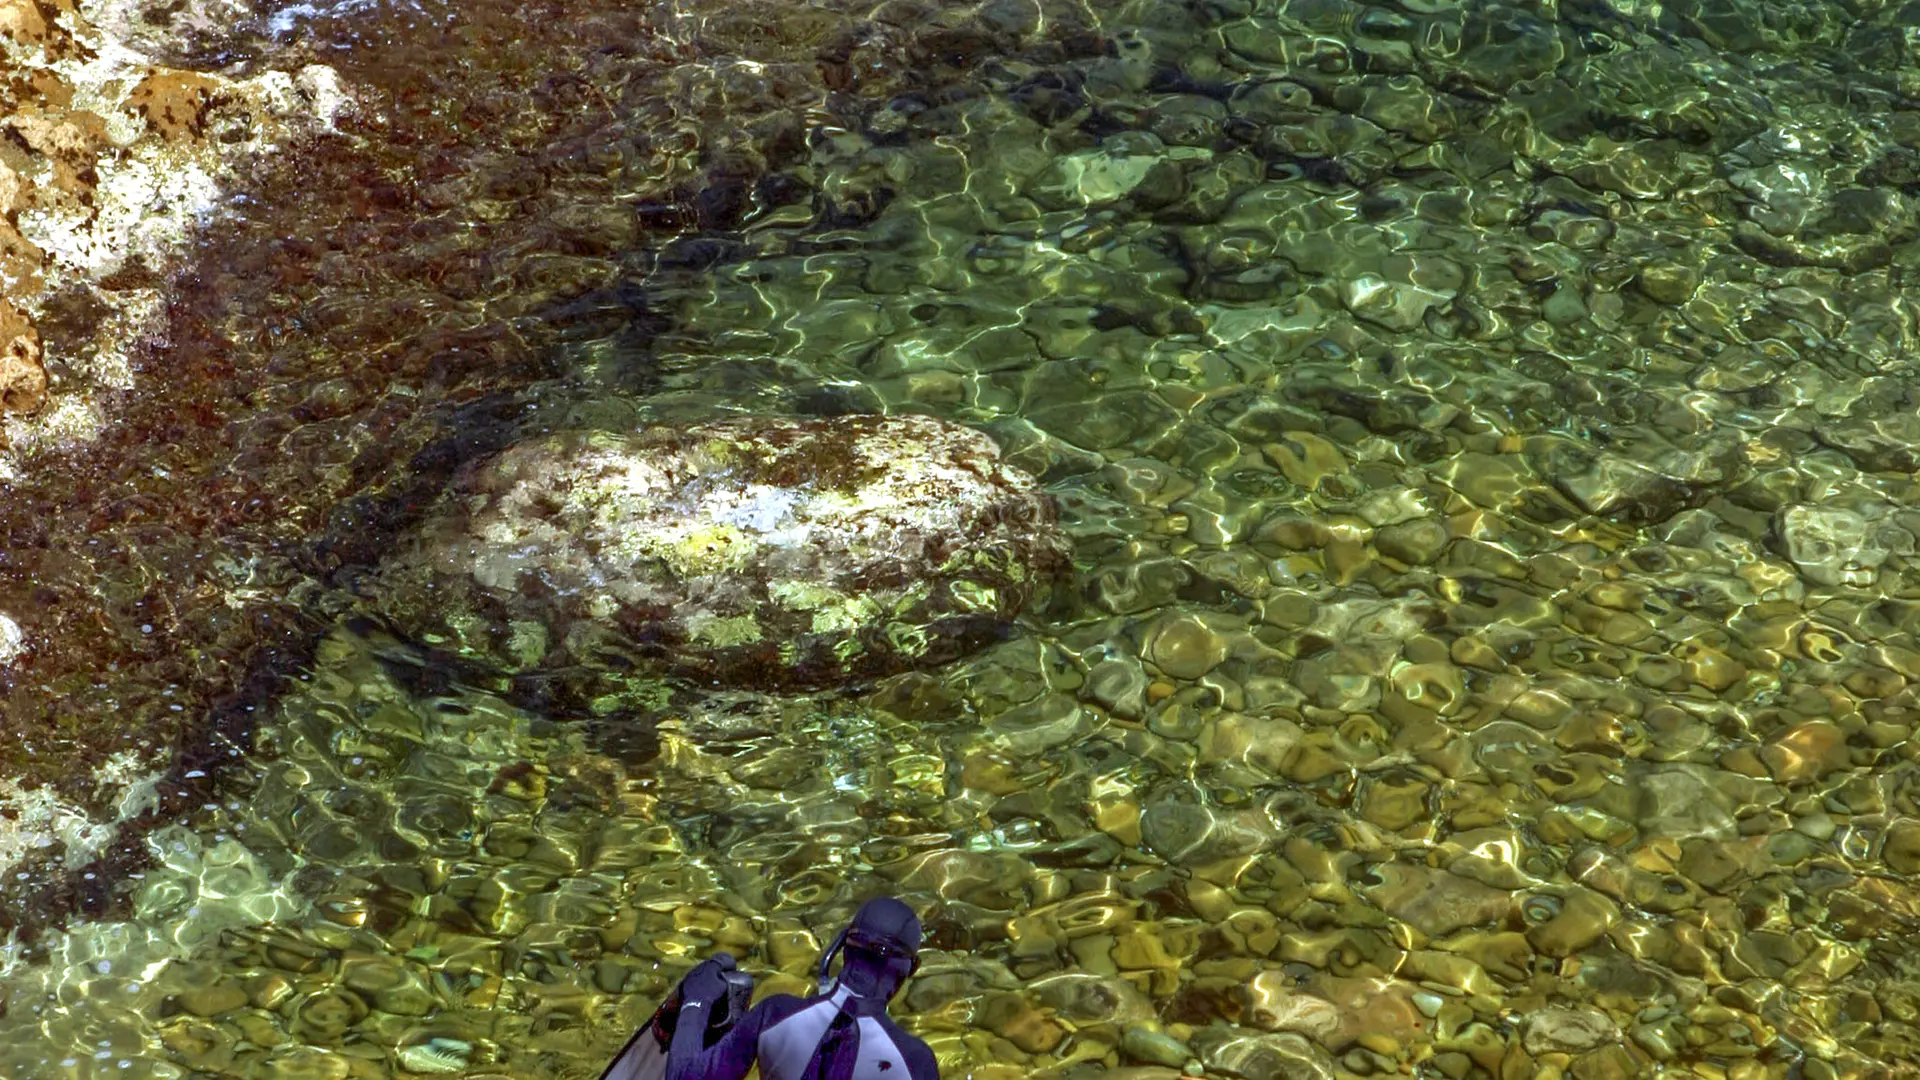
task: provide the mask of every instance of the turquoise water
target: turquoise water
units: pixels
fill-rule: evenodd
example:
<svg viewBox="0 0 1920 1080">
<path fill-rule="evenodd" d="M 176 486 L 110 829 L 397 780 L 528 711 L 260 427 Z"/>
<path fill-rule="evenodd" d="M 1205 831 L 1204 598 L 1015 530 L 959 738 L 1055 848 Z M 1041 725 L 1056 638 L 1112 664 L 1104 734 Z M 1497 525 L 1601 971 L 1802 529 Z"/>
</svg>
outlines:
<svg viewBox="0 0 1920 1080">
<path fill-rule="evenodd" d="M 52 464 L 20 487 L 56 552 L 8 569 L 102 612 L 10 691 L 74 744 L 81 777 L 133 722 L 173 724 L 196 766 L 103 864 L 34 866 L 8 922 L 45 928 L 6 954 L 0 1058 L 19 1077 L 592 1077 L 682 970 L 724 947 L 772 988 L 793 989 L 858 900 L 889 891 L 923 911 L 930 950 L 895 1011 L 955 1076 L 1904 1077 L 1920 1057 L 1920 809 L 1915 796 L 1916 315 L 1906 287 L 1920 250 L 1920 12 L 1899 4 L 1404 3 L 753 5 L 720 10 L 493 4 L 228 14 L 173 63 L 333 64 L 368 103 L 343 132 L 260 169 L 234 214 L 208 224 L 126 420 L 84 463 Z M 924 413 L 982 429 L 1059 501 L 1075 569 L 999 643 L 949 665 L 807 694 L 715 689 L 645 675 L 613 706 L 578 709 L 394 635 L 367 614 L 378 565 L 465 463 L 544 429 L 858 411 Z"/>
</svg>

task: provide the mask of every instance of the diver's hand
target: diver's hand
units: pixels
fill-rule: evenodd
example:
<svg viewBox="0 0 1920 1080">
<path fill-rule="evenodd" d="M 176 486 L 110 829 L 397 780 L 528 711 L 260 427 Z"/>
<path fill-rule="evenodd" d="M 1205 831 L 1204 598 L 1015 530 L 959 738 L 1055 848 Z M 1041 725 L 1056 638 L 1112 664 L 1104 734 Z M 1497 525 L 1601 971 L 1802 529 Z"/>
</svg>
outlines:
<svg viewBox="0 0 1920 1080">
<path fill-rule="evenodd" d="M 729 989 L 724 975 L 736 969 L 736 961 L 729 953 L 721 952 L 697 965 L 687 974 L 682 983 L 683 1000 L 690 1002 L 713 1003 L 724 997 Z"/>
</svg>

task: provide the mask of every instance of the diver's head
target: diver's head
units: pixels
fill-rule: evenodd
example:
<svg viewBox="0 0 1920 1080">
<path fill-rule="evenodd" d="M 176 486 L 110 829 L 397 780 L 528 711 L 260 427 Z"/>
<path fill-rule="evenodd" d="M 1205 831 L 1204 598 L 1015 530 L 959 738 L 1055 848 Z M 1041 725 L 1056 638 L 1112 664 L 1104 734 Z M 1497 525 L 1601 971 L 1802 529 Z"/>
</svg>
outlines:
<svg viewBox="0 0 1920 1080">
<path fill-rule="evenodd" d="M 839 980 L 859 995 L 890 997 L 917 967 L 922 931 L 919 919 L 905 903 L 890 897 L 880 897 L 864 903 L 851 922 L 822 957 L 818 975 L 823 988 L 827 985 L 830 966 L 835 952 L 843 953 L 843 965 Z"/>
</svg>

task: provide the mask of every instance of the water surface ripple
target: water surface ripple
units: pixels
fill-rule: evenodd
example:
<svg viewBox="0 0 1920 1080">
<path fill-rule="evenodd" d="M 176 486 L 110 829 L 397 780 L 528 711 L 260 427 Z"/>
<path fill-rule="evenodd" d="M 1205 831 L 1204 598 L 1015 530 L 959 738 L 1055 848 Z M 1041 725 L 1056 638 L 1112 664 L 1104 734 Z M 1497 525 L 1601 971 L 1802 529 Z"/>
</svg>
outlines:
<svg viewBox="0 0 1920 1080">
<path fill-rule="evenodd" d="M 1920 1074 L 1920 794 L 1914 681 L 1920 678 L 1920 321 L 1905 280 L 1920 256 L 1920 7 L 1908 2 L 1487 3 L 1218 0 L 1090 5 L 978 3 L 287 8 L 195 47 L 225 63 L 329 62 L 375 101 L 354 131 L 262 173 L 245 214 L 210 230 L 175 303 L 173 349 L 207 413 L 158 449 L 183 477 L 102 526 L 130 556 L 68 569 L 73 582 L 147 580 L 153 551 L 245 557 L 252 580 L 154 586 L 178 614 L 153 663 L 173 673 L 207 640 L 281 650 L 246 722 L 222 728 L 249 751 L 134 835 L 146 867 L 100 885 L 103 915 L 42 936 L 3 976 L 0 1068 L 25 1077 L 589 1077 L 694 959 L 727 947 L 771 987 L 798 988 L 820 945 L 862 898 L 893 891 L 923 910 L 932 946 L 899 1011 L 954 1077 L 1706 1077 L 1894 1077 Z M 543 427 L 880 410 L 929 414 L 982 428 L 1060 500 L 1076 573 L 1012 638 L 952 665 L 815 695 L 704 692 L 672 682 L 606 710 L 564 710 L 391 635 L 355 595 L 387 544 L 462 461 Z M 214 478 L 279 500 L 167 532 Z M 262 660 L 184 680 L 209 699 Z"/>
</svg>

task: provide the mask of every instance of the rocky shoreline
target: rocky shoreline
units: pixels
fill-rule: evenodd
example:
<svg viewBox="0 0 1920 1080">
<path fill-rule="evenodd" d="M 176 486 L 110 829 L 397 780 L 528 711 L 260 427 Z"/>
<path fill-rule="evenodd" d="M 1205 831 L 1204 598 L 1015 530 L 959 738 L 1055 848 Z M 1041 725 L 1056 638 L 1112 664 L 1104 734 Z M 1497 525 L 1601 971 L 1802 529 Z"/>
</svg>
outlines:
<svg viewBox="0 0 1920 1080">
<path fill-rule="evenodd" d="M 4 485 L 10 560 L 16 566 L 39 563 L 30 549 L 47 544 L 72 552 L 100 522 L 101 505 L 68 505 L 92 518 L 66 538 L 40 532 L 27 521 L 44 509 L 29 492 L 45 478 L 71 502 L 86 487 L 89 455 L 115 453 L 102 429 L 124 420 L 123 399 L 136 391 L 136 372 L 169 335 L 170 279 L 191 256 L 198 231 L 224 211 L 225 191 L 245 181 L 262 158 L 291 151 L 330 131 L 355 105 L 333 70 L 320 63 L 244 74 L 180 67 L 128 40 L 122 8 L 64 3 L 11 5 L 0 19 L 6 88 L 0 126 L 8 145 L 0 169 L 0 485 Z M 35 923 L 33 895 L 49 854 L 74 868 L 112 857 L 120 826 L 156 812 L 165 773 L 187 771 L 153 746 L 130 743 L 109 723 L 105 739 L 90 736 L 87 705 L 71 702 L 79 715 L 48 726 L 31 694 L 9 696 L 7 711 L 13 743 L 0 778 L 0 871 L 10 881 L 0 927 Z M 87 620 L 80 611 L 48 612 L 62 590 L 62 575 L 40 563 L 37 573 L 5 591 L 0 661 L 10 687 L 51 679 L 54 698 L 71 692 L 57 656 L 72 647 L 62 623 Z M 56 875 L 54 909 L 96 907 L 105 895 Z M 87 666 L 112 664 L 103 652 Z M 91 593 L 95 582 L 70 582 Z"/>
</svg>

